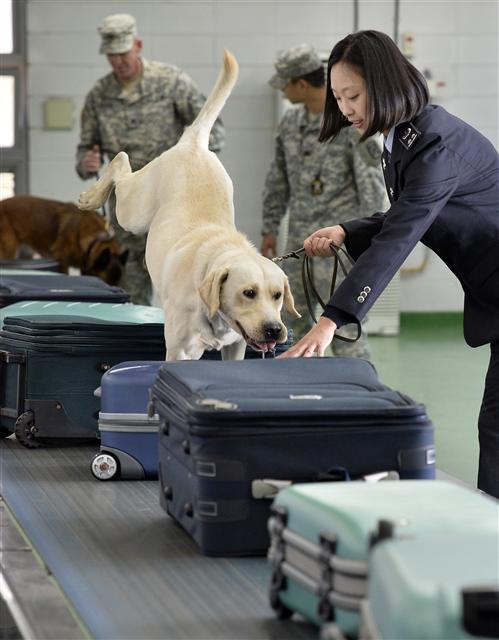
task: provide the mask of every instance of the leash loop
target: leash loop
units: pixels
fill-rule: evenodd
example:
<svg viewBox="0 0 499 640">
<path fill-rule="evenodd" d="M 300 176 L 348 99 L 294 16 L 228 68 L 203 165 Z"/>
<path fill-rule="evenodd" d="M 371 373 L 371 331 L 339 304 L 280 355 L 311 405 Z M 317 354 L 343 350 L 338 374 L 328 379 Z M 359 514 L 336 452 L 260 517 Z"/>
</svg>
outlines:
<svg viewBox="0 0 499 640">
<path fill-rule="evenodd" d="M 313 261 L 308 255 L 304 254 L 301 268 L 302 284 L 307 304 L 309 314 L 314 323 L 317 323 L 312 296 L 324 311 L 326 304 L 318 292 L 314 282 Z M 331 298 L 336 288 L 338 265 L 346 278 L 348 271 L 345 262 L 349 262 L 352 267 L 355 263 L 346 250 L 342 247 L 337 246 L 331 243 L 330 248 L 333 253 L 333 269 L 330 290 L 330 296 Z M 304 247 L 272 259 L 273 262 L 280 262 L 290 258 L 300 259 L 300 254 L 304 253 Z M 357 324 L 357 336 L 353 338 L 348 337 L 335 333 L 335 338 L 347 342 L 355 342 L 361 337 L 361 326 Z"/>
</svg>

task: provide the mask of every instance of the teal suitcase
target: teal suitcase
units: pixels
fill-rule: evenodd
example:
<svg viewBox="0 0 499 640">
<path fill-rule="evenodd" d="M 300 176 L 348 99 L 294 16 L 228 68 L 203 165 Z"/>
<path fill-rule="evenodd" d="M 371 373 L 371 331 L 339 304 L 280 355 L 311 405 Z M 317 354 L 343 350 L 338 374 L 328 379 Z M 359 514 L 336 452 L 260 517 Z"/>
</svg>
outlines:
<svg viewBox="0 0 499 640">
<path fill-rule="evenodd" d="M 97 303 L 50 301 L 25 301 L 3 308 L 0 313 L 0 437 L 5 437 L 14 432 L 24 447 L 35 448 L 52 440 L 98 439 L 98 415 L 100 403 L 94 392 L 100 385 L 103 372 L 124 361 L 141 359 L 164 360 L 165 354 L 162 310 L 125 303 Z"/>
<path fill-rule="evenodd" d="M 458 640 L 499 637 L 499 531 L 474 532 L 471 536 L 450 530 L 441 535 L 433 535 L 403 538 L 381 543 L 375 546 L 369 560 L 369 575 L 368 598 L 361 603 L 361 618 L 360 639 L 368 640 Z M 336 639 L 336 628 L 326 626 L 322 634 L 322 640 Z"/>
<path fill-rule="evenodd" d="M 368 562 L 371 547 L 382 540 L 403 537 L 424 537 L 432 533 L 457 532 L 470 536 L 481 531 L 493 535 L 497 530 L 499 514 L 499 503 L 472 490 L 456 484 L 440 481 L 401 480 L 390 482 L 353 482 L 321 483 L 294 485 L 280 492 L 274 502 L 269 525 L 271 544 L 268 555 L 272 568 L 270 603 L 279 617 L 286 618 L 296 612 L 318 625 L 334 622 L 342 634 L 354 636 L 358 635 L 361 601 L 366 598 L 369 573 Z"/>
</svg>

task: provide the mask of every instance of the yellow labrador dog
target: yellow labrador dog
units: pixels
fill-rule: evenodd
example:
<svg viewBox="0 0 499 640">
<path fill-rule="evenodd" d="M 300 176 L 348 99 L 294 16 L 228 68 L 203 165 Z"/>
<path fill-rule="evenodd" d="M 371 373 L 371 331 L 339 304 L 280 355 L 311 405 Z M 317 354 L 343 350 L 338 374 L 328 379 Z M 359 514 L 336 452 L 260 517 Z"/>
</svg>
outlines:
<svg viewBox="0 0 499 640">
<path fill-rule="evenodd" d="M 157 295 L 165 312 L 165 337 L 167 348 L 167 360 L 199 359 L 205 350 L 222 350 L 223 359 L 243 359 L 246 344 L 264 353 L 287 339 L 287 332 L 280 315 L 283 306 L 290 313 L 298 317 L 287 278 L 282 270 L 270 260 L 262 256 L 243 234 L 235 229 L 232 181 L 216 155 L 207 148 L 210 131 L 237 79 L 238 65 L 233 55 L 224 51 L 224 66 L 210 95 L 195 121 L 185 131 L 177 144 L 141 169 L 132 173 L 127 154 L 121 151 L 110 163 L 106 171 L 93 187 L 80 195 L 79 206 L 84 209 L 101 207 L 115 186 L 117 205 L 117 220 L 123 228 L 134 233 L 147 233 L 146 263 Z"/>
</svg>

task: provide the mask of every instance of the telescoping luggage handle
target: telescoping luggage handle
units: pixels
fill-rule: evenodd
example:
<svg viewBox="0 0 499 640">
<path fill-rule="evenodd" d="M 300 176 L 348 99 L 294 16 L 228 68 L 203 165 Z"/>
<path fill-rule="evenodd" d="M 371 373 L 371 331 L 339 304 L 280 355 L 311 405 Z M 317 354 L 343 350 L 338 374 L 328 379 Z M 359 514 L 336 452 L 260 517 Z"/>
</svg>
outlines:
<svg viewBox="0 0 499 640">
<path fill-rule="evenodd" d="M 268 559 L 272 567 L 270 602 L 278 617 L 290 617 L 293 612 L 280 601 L 279 592 L 285 588 L 287 578 L 290 578 L 306 590 L 318 597 L 316 613 L 317 617 L 329 631 L 328 640 L 345 640 L 330 623 L 336 620 L 336 608 L 351 612 L 359 613 L 367 596 L 369 565 L 367 558 L 363 560 L 345 557 L 338 554 L 339 535 L 333 531 L 319 532 L 315 542 L 292 530 L 288 525 L 288 507 L 276 503 L 271 508 L 272 514 L 268 521 L 268 529 L 270 537 L 270 546 L 268 552 Z M 395 527 L 408 525 L 406 521 L 379 520 L 369 537 L 369 548 L 382 541 L 394 537 Z"/>
<path fill-rule="evenodd" d="M 275 479 L 254 479 L 251 486 L 252 492 L 253 499 L 273 499 L 282 490 L 294 484 L 291 480 Z M 373 483 L 389 480 L 399 480 L 399 475 L 397 471 L 384 471 L 362 476 L 354 481 L 363 481 Z M 314 481 L 336 481 L 340 480 L 347 481 L 351 480 L 347 470 L 343 468 L 336 468 L 324 474 L 318 474 Z"/>
</svg>

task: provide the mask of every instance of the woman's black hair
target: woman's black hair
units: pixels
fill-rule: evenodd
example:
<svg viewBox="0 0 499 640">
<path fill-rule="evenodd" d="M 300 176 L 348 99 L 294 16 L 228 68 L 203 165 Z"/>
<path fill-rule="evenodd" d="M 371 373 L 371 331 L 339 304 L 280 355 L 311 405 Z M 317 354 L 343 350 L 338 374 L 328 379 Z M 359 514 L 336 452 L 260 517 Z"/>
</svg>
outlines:
<svg viewBox="0 0 499 640">
<path fill-rule="evenodd" d="M 350 124 L 340 111 L 331 87 L 331 68 L 339 62 L 343 62 L 349 65 L 364 78 L 367 92 L 367 115 L 368 127 L 360 139 L 362 141 L 379 132 L 386 131 L 400 122 L 409 121 L 423 110 L 429 100 L 429 93 L 425 78 L 403 55 L 390 37 L 383 33 L 372 30 L 354 32 L 337 43 L 332 50 L 328 62 L 326 85 L 327 89 L 322 126 L 319 136 L 319 141 L 327 141 L 335 137 L 342 128 Z"/>
</svg>

